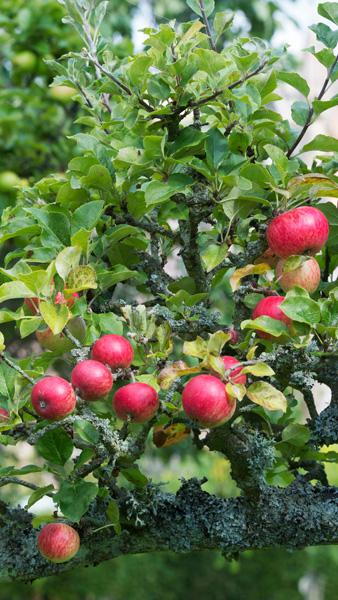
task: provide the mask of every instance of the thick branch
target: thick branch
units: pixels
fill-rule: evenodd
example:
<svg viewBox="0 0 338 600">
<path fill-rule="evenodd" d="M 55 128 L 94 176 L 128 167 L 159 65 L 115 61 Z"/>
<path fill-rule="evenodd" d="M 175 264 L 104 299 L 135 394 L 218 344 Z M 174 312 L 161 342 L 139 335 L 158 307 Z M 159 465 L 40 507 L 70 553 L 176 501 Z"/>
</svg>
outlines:
<svg viewBox="0 0 338 600">
<path fill-rule="evenodd" d="M 215 497 L 201 490 L 199 482 L 192 480 L 184 483 L 176 495 L 159 493 L 152 488 L 140 495 L 129 493 L 121 505 L 124 522 L 122 534 L 116 537 L 113 527 L 99 528 L 105 525 L 103 505 L 94 507 L 90 518 L 79 526 L 81 541 L 81 551 L 72 561 L 58 565 L 49 563 L 39 555 L 36 545 L 37 531 L 31 527 L 31 515 L 21 509 L 11 510 L 11 519 L 7 514 L 3 519 L 2 534 L 0 540 L 0 575 L 2 579 L 27 581 L 68 570 L 77 565 L 94 565 L 119 555 L 170 550 L 181 552 L 206 549 L 217 549 L 222 551 L 227 558 L 245 550 L 271 547 L 300 548 L 311 545 L 338 543 L 338 491 L 334 488 L 328 488 L 298 481 L 286 488 L 266 488 L 255 502 L 245 497 L 225 499 Z"/>
</svg>

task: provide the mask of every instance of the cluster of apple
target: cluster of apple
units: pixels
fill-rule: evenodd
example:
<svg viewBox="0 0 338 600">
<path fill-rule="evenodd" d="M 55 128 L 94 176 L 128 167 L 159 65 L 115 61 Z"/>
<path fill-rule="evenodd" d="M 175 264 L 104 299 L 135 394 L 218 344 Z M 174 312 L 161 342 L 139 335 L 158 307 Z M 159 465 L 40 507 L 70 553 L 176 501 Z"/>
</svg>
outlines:
<svg viewBox="0 0 338 600">
<path fill-rule="evenodd" d="M 313 255 L 319 252 L 327 241 L 329 233 L 329 224 L 324 214 L 314 207 L 302 206 L 280 214 L 272 220 L 267 229 L 267 239 L 270 251 L 279 258 L 276 267 L 276 274 L 280 287 L 286 292 L 295 286 L 301 286 L 311 294 L 316 290 L 320 282 L 321 275 L 319 266 Z M 292 323 L 291 319 L 284 314 L 280 307 L 285 297 L 281 296 L 271 295 L 260 300 L 254 309 L 252 315 L 253 319 L 262 316 L 267 316 L 280 321 L 289 327 Z M 287 258 L 295 255 L 309 255 L 308 259 L 297 268 L 290 271 L 283 271 Z M 261 338 L 274 339 L 271 335 L 261 331 L 257 333 Z"/>
<path fill-rule="evenodd" d="M 60 419 L 72 413 L 76 405 L 76 391 L 82 399 L 90 401 L 97 400 L 107 395 L 112 389 L 114 378 L 112 371 L 121 368 L 125 369 L 130 366 L 134 356 L 133 348 L 130 343 L 125 337 L 114 334 L 107 334 L 98 339 L 93 345 L 91 353 L 91 359 L 80 361 L 71 372 L 71 383 L 59 376 L 48 376 L 38 381 L 32 388 L 31 399 L 35 411 L 41 416 L 47 419 Z M 133 382 L 119 388 L 113 398 L 113 407 L 117 416 L 123 420 L 130 420 L 141 423 L 150 419 L 158 409 L 158 394 L 153 387 L 145 383 Z"/>
</svg>

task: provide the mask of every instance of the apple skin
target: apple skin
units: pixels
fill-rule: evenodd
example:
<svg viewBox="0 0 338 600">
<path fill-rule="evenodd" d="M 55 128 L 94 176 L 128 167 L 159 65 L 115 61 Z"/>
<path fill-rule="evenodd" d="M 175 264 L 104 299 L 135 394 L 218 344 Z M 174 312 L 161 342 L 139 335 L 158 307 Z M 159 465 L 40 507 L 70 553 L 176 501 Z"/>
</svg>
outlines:
<svg viewBox="0 0 338 600">
<path fill-rule="evenodd" d="M 48 327 L 44 329 L 35 331 L 35 335 L 42 348 L 47 350 L 56 351 L 62 354 L 71 350 L 74 346 L 71 340 L 62 333 L 54 335 Z M 86 334 L 86 328 L 84 320 L 80 317 L 72 318 L 67 325 L 68 329 L 74 336 L 77 339 L 82 343 L 84 343 Z"/>
<path fill-rule="evenodd" d="M 284 323 L 289 327 L 291 326 L 292 320 L 284 314 L 280 308 L 280 304 L 284 301 L 285 297 L 276 295 L 274 296 L 268 296 L 259 301 L 253 311 L 252 315 L 252 319 L 262 316 L 268 316 L 272 318 L 280 321 Z M 271 339 L 276 341 L 281 338 L 277 338 L 270 334 L 261 331 L 257 331 L 258 336 L 267 339 Z"/>
<path fill-rule="evenodd" d="M 50 523 L 43 526 L 43 527 L 38 535 L 37 542 L 38 548 L 42 556 L 53 563 L 62 563 L 71 560 L 77 553 L 80 547 L 80 539 L 76 530 L 70 526 L 64 523 Z"/>
<path fill-rule="evenodd" d="M 71 374 L 71 382 L 74 388 L 78 390 L 81 397 L 87 400 L 95 400 L 108 394 L 112 387 L 113 383 L 113 377 L 111 371 L 101 362 L 89 359 L 80 362 L 76 365 Z"/>
<path fill-rule="evenodd" d="M 49 93 L 50 97 L 61 102 L 67 103 L 73 100 L 74 96 L 78 93 L 77 90 L 69 86 L 63 85 L 57 85 L 59 86 L 54 86 L 50 88 Z"/>
<path fill-rule="evenodd" d="M 1 407 L 0 408 L 0 423 L 5 422 L 7 422 L 9 419 L 9 412 L 5 409 Z"/>
<path fill-rule="evenodd" d="M 4 172 L 0 172 L 0 192 L 14 192 L 16 186 L 20 185 L 21 180 L 20 179 L 17 174 L 11 171 L 2 171 Z"/>
<path fill-rule="evenodd" d="M 49 420 L 60 419 L 72 413 L 76 405 L 76 396 L 74 390 L 69 382 L 62 378 L 57 376 L 47 376 L 34 384 L 31 394 L 31 398 L 32 404 L 37 414 L 44 418 Z"/>
<path fill-rule="evenodd" d="M 315 258 L 309 257 L 300 267 L 288 272 L 283 272 L 283 267 L 287 259 L 280 259 L 276 266 L 276 274 L 280 287 L 286 292 L 295 286 L 299 286 L 305 289 L 310 293 L 312 293 L 318 288 L 321 278 L 320 268 Z"/>
<path fill-rule="evenodd" d="M 188 417 L 199 423 L 203 427 L 216 427 L 222 425 L 231 418 L 235 411 L 237 402 L 226 393 L 225 383 L 215 376 L 205 374 L 194 377 L 185 385 L 182 396 L 182 401 L 184 410 Z"/>
<path fill-rule="evenodd" d="M 35 69 L 37 62 L 37 56 L 32 52 L 28 50 L 24 50 L 19 52 L 13 56 L 12 61 L 13 65 L 23 72 L 31 72 Z"/>
<path fill-rule="evenodd" d="M 239 361 L 234 357 L 229 355 L 220 356 L 223 362 L 226 369 L 232 368 L 239 363 L 240 367 L 230 372 L 230 379 L 232 383 L 237 384 L 241 384 L 245 385 L 247 380 L 246 374 L 241 374 L 242 368 Z"/>
<path fill-rule="evenodd" d="M 273 253 L 281 258 L 285 258 L 294 255 L 308 254 L 313 255 L 319 252 L 328 239 L 329 231 L 329 224 L 325 216 L 321 211 L 314 207 L 308 206 L 301 206 L 281 214 L 273 219 L 268 226 L 266 235 L 269 246 Z"/>
<path fill-rule="evenodd" d="M 132 362 L 134 356 L 134 352 L 131 344 L 125 337 L 114 334 L 107 334 L 98 339 L 94 344 L 92 348 L 92 358 L 107 365 L 113 369 L 116 368 L 128 368 Z"/>
<path fill-rule="evenodd" d="M 116 414 L 119 418 L 126 421 L 129 417 L 132 422 L 141 423 L 148 421 L 154 416 L 158 409 L 159 403 L 157 391 L 151 386 L 145 383 L 139 382 L 131 383 L 118 389 L 113 398 L 113 407 Z"/>
</svg>

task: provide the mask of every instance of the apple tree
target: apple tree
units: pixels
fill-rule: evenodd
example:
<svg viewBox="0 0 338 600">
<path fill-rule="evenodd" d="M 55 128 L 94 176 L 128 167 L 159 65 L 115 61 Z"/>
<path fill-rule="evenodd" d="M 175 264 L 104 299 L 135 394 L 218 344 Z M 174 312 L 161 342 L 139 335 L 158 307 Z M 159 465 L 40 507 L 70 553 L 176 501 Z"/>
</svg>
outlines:
<svg viewBox="0 0 338 600">
<path fill-rule="evenodd" d="M 239 37 L 223 45 L 219 41 L 230 22 L 226 13 L 213 13 L 213 0 L 189 1 L 197 19 L 178 25 L 173 22 L 146 29 L 145 52 L 119 59 L 104 29 L 106 3 L 95 0 L 62 0 L 68 19 L 81 39 L 81 49 L 53 62 L 57 84 L 73 87 L 82 110 L 84 130 L 74 135 L 78 149 L 63 177 L 48 176 L 20 193 L 17 204 L 4 210 L 0 231 L 3 257 L 0 292 L 2 326 L 0 380 L 2 466 L 0 470 L 1 508 L 0 572 L 3 579 L 31 580 L 80 565 L 91 565 L 119 555 L 170 549 L 176 552 L 219 548 L 228 559 L 248 549 L 275 547 L 295 548 L 337 542 L 338 497 L 326 474 L 325 464 L 338 461 L 338 454 L 327 446 L 338 441 L 337 376 L 338 299 L 333 273 L 337 267 L 337 139 L 310 131 L 317 116 L 338 104 L 330 89 L 337 76 L 338 2 L 319 4 L 320 23 L 312 27 L 318 42 L 308 50 L 327 70 L 322 83 L 312 92 L 303 76 L 285 69 L 285 52 L 273 50 L 259 38 Z M 151 444 L 162 453 L 185 439 L 196 452 L 219 453 L 229 462 L 238 494 L 225 499 L 203 491 L 206 479 L 183 479 L 176 495 L 150 480 L 141 460 Z M 43 352 L 13 357 L 8 334 L 13 323 L 24 345 L 36 336 Z M 299 95 L 288 121 L 279 114 L 278 103 L 286 86 L 293 86 Z M 326 383 L 332 396 L 329 406 L 320 412 L 312 394 L 315 382 Z M 34 448 L 36 458 L 23 466 L 14 463 L 15 449 Z M 18 507 L 6 489 L 29 489 L 28 499 Z M 35 513 L 35 504 L 44 497 L 50 500 L 50 514 Z"/>
</svg>

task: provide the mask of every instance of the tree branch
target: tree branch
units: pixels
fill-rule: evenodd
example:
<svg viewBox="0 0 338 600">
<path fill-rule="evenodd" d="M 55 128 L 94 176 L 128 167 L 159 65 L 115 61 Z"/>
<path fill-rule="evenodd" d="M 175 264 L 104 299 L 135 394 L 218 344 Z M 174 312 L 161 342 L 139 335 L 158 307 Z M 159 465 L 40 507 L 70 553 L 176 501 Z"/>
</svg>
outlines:
<svg viewBox="0 0 338 600">
<path fill-rule="evenodd" d="M 312 485 L 303 481 L 296 481 L 285 489 L 269 487 L 263 490 L 259 500 L 253 501 L 246 497 L 221 499 L 202 491 L 199 481 L 191 480 L 183 483 L 176 495 L 163 493 L 151 487 L 140 493 L 130 492 L 119 505 L 124 524 L 122 534 L 117 537 L 112 527 L 100 529 L 105 525 L 103 501 L 92 506 L 91 517 L 83 520 L 78 527 L 81 539 L 81 552 L 70 562 L 57 565 L 46 561 L 38 552 L 36 542 L 37 532 L 31 525 L 32 515 L 21 509 L 11 509 L 11 518 L 6 516 L 0 540 L 0 575 L 2 580 L 30 581 L 40 577 L 60 573 L 80 565 L 89 566 L 125 554 L 142 553 L 169 550 L 180 552 L 208 549 L 218 549 L 228 558 L 250 549 L 281 547 L 290 549 L 313 545 L 338 543 L 338 491 L 334 488 Z"/>
<path fill-rule="evenodd" d="M 312 123 L 311 122 L 314 112 L 314 109 L 312 105 L 309 109 L 307 117 L 302 129 L 299 134 L 297 138 L 287 153 L 287 157 L 290 158 L 296 148 L 299 144 L 303 138 L 309 127 Z M 327 76 L 319 93 L 316 100 L 321 100 L 325 93 L 328 85 L 330 81 L 330 78 L 337 64 L 338 60 L 338 54 L 333 63 L 328 71 Z"/>
<path fill-rule="evenodd" d="M 199 3 L 203 20 L 207 33 L 209 40 L 210 46 L 212 50 L 217 51 L 216 46 L 214 42 L 210 26 L 206 13 L 205 9 L 204 0 L 199 0 Z"/>
</svg>

